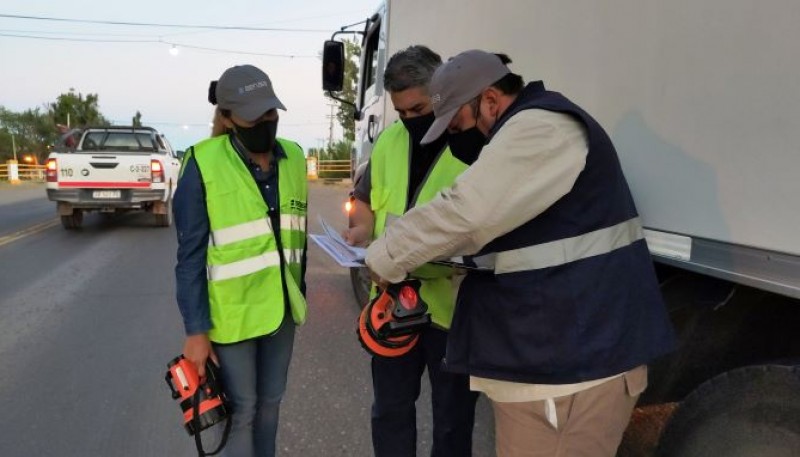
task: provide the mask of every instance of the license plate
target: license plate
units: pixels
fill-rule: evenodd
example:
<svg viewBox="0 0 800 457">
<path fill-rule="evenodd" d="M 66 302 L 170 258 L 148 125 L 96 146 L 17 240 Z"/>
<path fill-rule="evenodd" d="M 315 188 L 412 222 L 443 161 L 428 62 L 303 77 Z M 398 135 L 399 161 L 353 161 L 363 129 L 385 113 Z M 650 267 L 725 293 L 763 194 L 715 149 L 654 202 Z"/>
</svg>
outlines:
<svg viewBox="0 0 800 457">
<path fill-rule="evenodd" d="M 117 199 L 121 198 L 121 190 L 100 190 L 98 191 L 93 191 L 93 198 L 98 199 Z"/>
</svg>

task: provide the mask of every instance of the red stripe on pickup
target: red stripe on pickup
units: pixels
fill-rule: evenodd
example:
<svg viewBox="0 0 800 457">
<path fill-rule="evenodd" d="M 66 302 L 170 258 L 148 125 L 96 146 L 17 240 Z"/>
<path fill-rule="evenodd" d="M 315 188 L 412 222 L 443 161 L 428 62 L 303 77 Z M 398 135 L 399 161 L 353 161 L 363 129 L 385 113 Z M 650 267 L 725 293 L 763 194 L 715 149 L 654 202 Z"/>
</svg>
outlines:
<svg viewBox="0 0 800 457">
<path fill-rule="evenodd" d="M 152 184 L 149 182 L 59 182 L 59 187 L 84 188 L 149 188 Z"/>
</svg>

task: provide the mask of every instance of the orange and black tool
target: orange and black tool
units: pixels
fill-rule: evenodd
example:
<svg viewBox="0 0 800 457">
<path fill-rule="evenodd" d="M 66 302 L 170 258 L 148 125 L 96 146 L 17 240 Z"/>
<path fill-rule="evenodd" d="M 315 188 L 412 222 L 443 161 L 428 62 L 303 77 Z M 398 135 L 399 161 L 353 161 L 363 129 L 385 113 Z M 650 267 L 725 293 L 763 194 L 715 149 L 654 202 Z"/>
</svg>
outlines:
<svg viewBox="0 0 800 457">
<path fill-rule="evenodd" d="M 196 366 L 181 355 L 168 363 L 168 370 L 165 377 L 166 382 L 172 393 L 172 399 L 180 399 L 180 406 L 183 412 L 184 427 L 189 434 L 194 436 L 198 452 L 200 457 L 216 455 L 225 445 L 230 428 L 230 416 L 220 379 L 219 368 L 209 359 L 206 363 L 205 378 L 202 384 Z M 227 420 L 220 444 L 214 452 L 205 452 L 200 439 L 200 432 L 226 419 Z"/>
<path fill-rule="evenodd" d="M 383 357 L 397 357 L 408 353 L 417 343 L 420 331 L 431 323 L 427 305 L 421 298 L 419 292 L 421 285 L 420 280 L 408 280 L 397 284 L 390 285 L 368 304 L 363 309 L 359 316 L 358 331 L 359 340 L 366 351 L 373 355 Z"/>
</svg>

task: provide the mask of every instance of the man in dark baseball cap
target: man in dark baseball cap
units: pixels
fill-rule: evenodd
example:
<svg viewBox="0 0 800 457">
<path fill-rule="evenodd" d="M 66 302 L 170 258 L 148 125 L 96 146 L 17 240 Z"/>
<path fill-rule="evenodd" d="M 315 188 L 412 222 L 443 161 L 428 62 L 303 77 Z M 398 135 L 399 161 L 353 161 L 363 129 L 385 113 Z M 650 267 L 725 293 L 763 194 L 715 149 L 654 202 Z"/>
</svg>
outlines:
<svg viewBox="0 0 800 457">
<path fill-rule="evenodd" d="M 511 72 L 498 55 L 478 50 L 470 50 L 457 55 L 438 68 L 433 77 L 430 88 L 434 112 L 436 119 L 422 140 L 423 145 L 436 139 L 444 132 L 461 107 L 472 100 L 480 94 L 482 90 L 490 86 Z"/>
<path fill-rule="evenodd" d="M 429 85 L 436 119 L 423 141 L 434 139 L 446 130 L 452 154 L 473 165 L 435 198 L 402 214 L 368 249 L 365 263 L 384 282 L 398 282 L 427 261 L 472 254 L 471 269 L 461 283 L 446 348 L 445 370 L 470 375 L 470 388 L 485 393 L 494 406 L 497 456 L 614 456 L 637 399 L 647 385 L 647 363 L 674 348 L 674 338 L 636 209 L 612 142 L 598 121 L 560 93 L 547 90 L 541 80 L 524 85 L 521 77 L 507 70 L 508 57 L 475 50 L 459 54 L 437 69 Z"/>
</svg>

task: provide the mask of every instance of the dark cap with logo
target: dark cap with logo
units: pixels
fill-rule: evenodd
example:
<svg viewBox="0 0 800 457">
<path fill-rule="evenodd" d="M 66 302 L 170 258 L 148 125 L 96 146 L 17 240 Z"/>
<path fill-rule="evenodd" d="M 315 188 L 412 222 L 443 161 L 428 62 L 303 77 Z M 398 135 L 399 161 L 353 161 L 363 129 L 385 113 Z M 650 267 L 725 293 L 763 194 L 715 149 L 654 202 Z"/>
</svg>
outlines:
<svg viewBox="0 0 800 457">
<path fill-rule="evenodd" d="M 421 144 L 428 144 L 440 137 L 458 111 L 460 107 L 479 95 L 483 90 L 502 78 L 511 71 L 495 54 L 480 50 L 469 50 L 458 54 L 442 65 L 438 67 L 433 76 L 429 88 L 435 116 L 435 120 L 422 140 Z"/>
<path fill-rule="evenodd" d="M 265 113 L 273 109 L 287 110 L 276 96 L 269 78 L 264 72 L 252 65 L 233 66 L 226 70 L 217 81 L 214 89 L 217 105 L 222 109 L 229 110 L 238 117 L 247 121 L 255 121 Z"/>
</svg>

